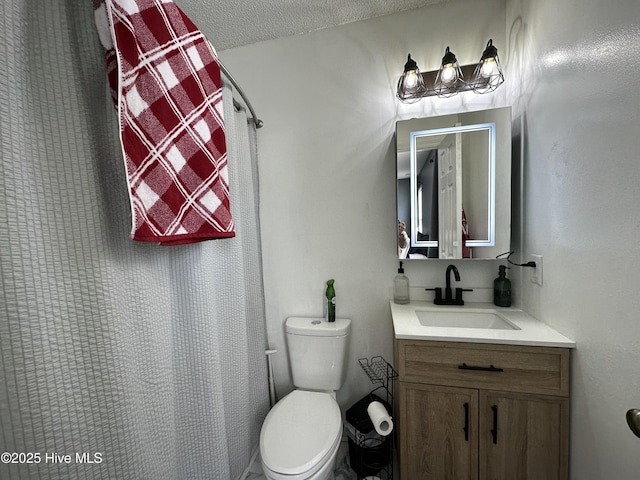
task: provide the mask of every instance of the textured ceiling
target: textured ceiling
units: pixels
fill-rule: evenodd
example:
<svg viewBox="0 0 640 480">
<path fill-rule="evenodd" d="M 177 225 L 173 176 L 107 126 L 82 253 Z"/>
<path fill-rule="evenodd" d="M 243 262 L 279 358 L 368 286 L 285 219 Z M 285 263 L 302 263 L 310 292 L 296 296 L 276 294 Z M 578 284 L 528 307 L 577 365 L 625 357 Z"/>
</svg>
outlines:
<svg viewBox="0 0 640 480">
<path fill-rule="evenodd" d="M 271 39 L 290 36 L 393 13 L 448 1 L 450 0 L 327 0 L 323 1 L 311 0 L 174 0 L 190 18 L 201 28 L 218 51 Z"/>
</svg>

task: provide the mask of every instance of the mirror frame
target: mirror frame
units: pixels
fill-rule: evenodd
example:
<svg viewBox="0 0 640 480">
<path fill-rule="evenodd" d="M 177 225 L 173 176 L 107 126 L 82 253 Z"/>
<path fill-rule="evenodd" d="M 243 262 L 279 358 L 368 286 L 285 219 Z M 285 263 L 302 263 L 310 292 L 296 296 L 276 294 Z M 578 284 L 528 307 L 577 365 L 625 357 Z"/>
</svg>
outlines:
<svg viewBox="0 0 640 480">
<path fill-rule="evenodd" d="M 439 136 L 458 133 L 467 133 L 487 130 L 489 137 L 487 156 L 488 160 L 487 197 L 487 239 L 475 239 L 466 241 L 466 247 L 495 246 L 495 167 L 496 161 L 495 156 L 496 126 L 495 122 L 489 123 L 466 125 L 410 132 L 410 183 L 411 199 L 410 203 L 411 209 L 411 229 L 410 233 L 411 247 L 431 247 L 438 248 L 440 240 L 419 240 L 417 216 L 418 208 L 418 196 L 413 194 L 418 190 L 417 179 L 418 174 L 417 155 L 418 151 L 416 145 L 418 139 L 428 136 Z"/>
</svg>

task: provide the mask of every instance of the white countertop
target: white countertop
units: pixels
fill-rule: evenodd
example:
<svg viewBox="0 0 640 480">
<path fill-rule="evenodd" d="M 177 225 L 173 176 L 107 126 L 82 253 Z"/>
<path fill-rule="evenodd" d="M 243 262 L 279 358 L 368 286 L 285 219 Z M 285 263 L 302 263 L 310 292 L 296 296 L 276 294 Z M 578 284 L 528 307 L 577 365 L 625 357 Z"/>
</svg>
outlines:
<svg viewBox="0 0 640 480">
<path fill-rule="evenodd" d="M 463 306 L 439 306 L 427 301 L 413 301 L 406 305 L 399 305 L 391 301 L 391 310 L 395 335 L 397 339 L 435 340 L 440 341 L 506 344 L 573 348 L 577 347 L 574 341 L 564 336 L 547 325 L 524 312 L 514 308 L 497 307 L 492 304 L 484 303 L 467 303 Z M 443 327 L 425 326 L 421 324 L 416 314 L 416 310 L 440 310 L 463 309 L 473 311 L 495 311 L 519 329 L 496 329 Z"/>
</svg>

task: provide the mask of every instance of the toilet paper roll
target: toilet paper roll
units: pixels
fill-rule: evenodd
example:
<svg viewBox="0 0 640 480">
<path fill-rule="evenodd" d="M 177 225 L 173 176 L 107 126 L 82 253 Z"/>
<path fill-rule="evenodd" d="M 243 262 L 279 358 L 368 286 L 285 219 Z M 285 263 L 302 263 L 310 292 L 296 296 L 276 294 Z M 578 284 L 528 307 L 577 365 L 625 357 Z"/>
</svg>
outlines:
<svg viewBox="0 0 640 480">
<path fill-rule="evenodd" d="M 372 401 L 367 408 L 367 412 L 371 420 L 376 431 L 379 435 L 386 436 L 392 432 L 393 428 L 393 424 L 392 420 L 383 404 L 377 401 Z"/>
</svg>

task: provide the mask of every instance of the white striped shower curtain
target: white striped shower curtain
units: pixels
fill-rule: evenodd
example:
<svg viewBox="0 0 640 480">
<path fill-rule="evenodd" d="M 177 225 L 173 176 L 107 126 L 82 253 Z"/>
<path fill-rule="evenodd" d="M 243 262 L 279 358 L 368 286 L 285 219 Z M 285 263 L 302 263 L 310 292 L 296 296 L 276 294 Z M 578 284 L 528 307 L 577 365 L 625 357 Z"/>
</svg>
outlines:
<svg viewBox="0 0 640 480">
<path fill-rule="evenodd" d="M 108 94 L 101 48 L 96 34 L 91 0 L 2 0 L 0 7 L 0 238 L 0 451 L 0 479 L 234 479 L 243 472 L 258 441 L 260 425 L 269 407 L 265 352 L 266 342 L 258 215 L 255 133 L 243 112 L 234 113 L 230 88 L 225 88 L 225 111 L 229 156 L 232 210 L 237 230 L 237 238 L 175 247 L 138 243 L 129 240 L 130 219 L 126 180 L 118 138 L 116 114 Z"/>
</svg>

